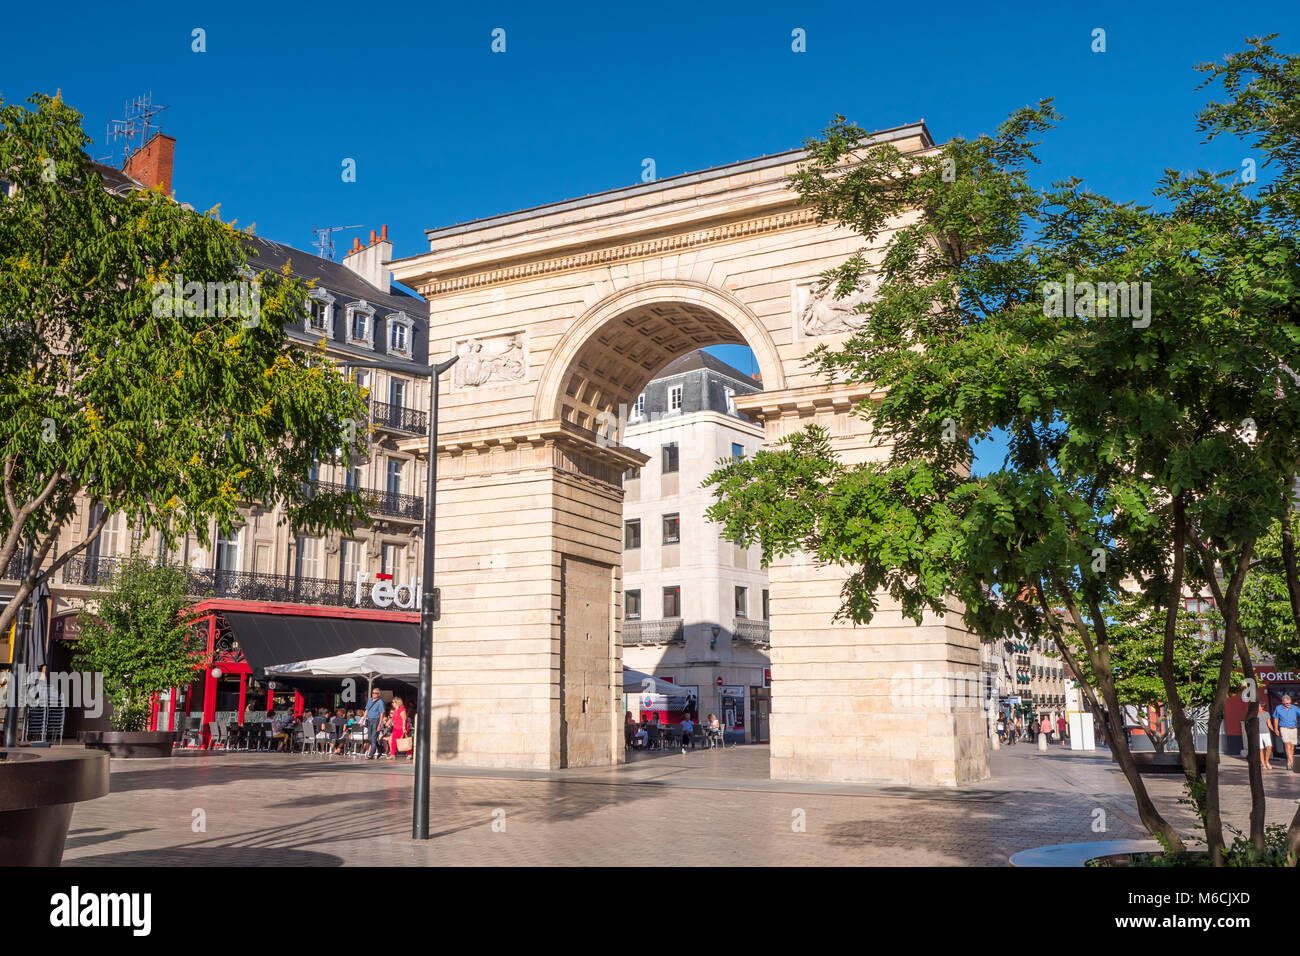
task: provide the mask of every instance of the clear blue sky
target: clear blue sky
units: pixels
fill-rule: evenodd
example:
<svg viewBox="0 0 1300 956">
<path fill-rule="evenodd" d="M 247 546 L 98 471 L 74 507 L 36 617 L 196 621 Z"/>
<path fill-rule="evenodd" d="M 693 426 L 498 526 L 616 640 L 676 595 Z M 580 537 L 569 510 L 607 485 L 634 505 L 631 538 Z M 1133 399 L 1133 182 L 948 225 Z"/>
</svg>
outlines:
<svg viewBox="0 0 1300 956">
<path fill-rule="evenodd" d="M 58 89 L 84 115 L 97 157 L 111 152 L 103 131 L 129 98 L 152 91 L 163 130 L 177 138 L 174 189 L 201 210 L 220 202 L 223 216 L 282 242 L 310 249 L 313 226 L 363 224 L 360 236 L 386 222 L 398 257 L 421 251 L 425 229 L 639 182 L 645 157 L 662 177 L 789 149 L 819 132 L 837 111 L 871 130 L 924 119 L 937 140 L 986 132 L 1017 106 L 1052 95 L 1066 122 L 1043 144 L 1042 182 L 1077 174 L 1113 197 L 1143 200 L 1164 168 L 1236 168 L 1247 153 L 1230 143 L 1200 146 L 1192 115 L 1203 98 L 1191 65 L 1240 49 L 1246 36 L 1278 32 L 1282 50 L 1300 50 L 1300 2 L 1017 2 L 977 5 L 938 0 L 922 4 L 789 2 L 601 4 L 280 3 L 12 3 L 0 20 L 0 93 L 7 102 Z M 357 182 L 345 184 L 340 175 L 344 158 L 356 160 Z M 506 53 L 491 52 L 493 28 L 506 30 Z M 1093 29 L 1106 30 L 1106 53 L 1091 52 Z M 805 30 L 807 52 L 791 51 L 791 31 Z M 205 30 L 207 53 L 192 52 L 194 28 Z M 724 358 L 748 371 L 747 358 L 724 349 Z M 344 248 L 354 232 L 335 239 Z"/>
</svg>

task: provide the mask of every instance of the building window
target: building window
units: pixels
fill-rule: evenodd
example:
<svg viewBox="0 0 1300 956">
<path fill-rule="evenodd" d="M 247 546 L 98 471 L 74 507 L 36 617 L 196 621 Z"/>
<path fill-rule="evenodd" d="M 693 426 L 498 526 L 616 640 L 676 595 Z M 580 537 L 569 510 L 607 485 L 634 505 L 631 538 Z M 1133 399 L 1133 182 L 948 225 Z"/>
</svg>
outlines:
<svg viewBox="0 0 1300 956">
<path fill-rule="evenodd" d="M 625 620 L 639 620 L 641 617 L 641 592 L 638 588 L 637 589 L 624 591 Z"/>
<path fill-rule="evenodd" d="M 680 543 L 680 517 L 678 513 L 663 515 L 663 544 L 667 545 Z"/>
<path fill-rule="evenodd" d="M 403 461 L 390 459 L 387 464 L 386 489 L 388 494 L 393 496 L 401 494 L 402 490 Z"/>
<path fill-rule="evenodd" d="M 623 481 L 625 482 L 637 480 L 641 477 L 641 471 L 640 467 L 633 467 L 624 472 L 623 477 Z"/>
<path fill-rule="evenodd" d="M 624 545 L 625 549 L 639 549 L 641 546 L 641 522 L 639 519 L 625 521 L 625 528 Z"/>
<path fill-rule="evenodd" d="M 320 555 L 321 543 L 319 538 L 303 536 L 299 535 L 296 540 L 296 576 L 300 579 L 312 579 L 320 576 Z"/>
<path fill-rule="evenodd" d="M 358 466 L 349 466 L 345 471 L 345 488 L 349 490 L 360 490 L 362 487 L 362 469 Z"/>
<path fill-rule="evenodd" d="M 662 472 L 666 474 L 678 472 L 679 464 L 678 443 L 675 442 L 662 445 Z"/>
<path fill-rule="evenodd" d="M 381 555 L 381 572 L 395 576 L 401 573 L 405 560 L 405 547 L 399 544 L 387 543 L 382 546 Z"/>
<path fill-rule="evenodd" d="M 399 312 L 388 315 L 387 319 L 388 335 L 388 351 L 409 356 L 411 351 L 412 337 L 411 323 L 404 313 Z"/>
<path fill-rule="evenodd" d="M 314 290 L 309 293 L 308 311 L 305 323 L 305 331 L 312 334 L 318 334 L 333 337 L 333 296 L 323 290 Z"/>
<path fill-rule="evenodd" d="M 390 405 L 399 408 L 405 408 L 409 407 L 407 401 L 409 389 L 409 381 L 398 378 L 390 378 L 390 388 L 389 401 Z"/>
<path fill-rule="evenodd" d="M 680 411 L 682 407 L 682 386 L 672 386 L 669 390 L 669 411 Z"/>
<path fill-rule="evenodd" d="M 734 588 L 735 598 L 735 617 L 741 619 L 747 618 L 747 587 L 737 586 Z"/>
<path fill-rule="evenodd" d="M 240 536 L 241 532 L 238 528 L 228 536 L 223 534 L 218 535 L 215 552 L 215 569 L 221 571 L 240 571 Z"/>
<path fill-rule="evenodd" d="M 680 586 L 663 587 L 663 614 L 664 618 L 681 618 Z"/>
<path fill-rule="evenodd" d="M 373 347 L 373 323 L 374 309 L 363 301 L 348 307 L 348 341 L 355 344 L 363 344 L 369 347 Z"/>
<path fill-rule="evenodd" d="M 644 392 L 637 396 L 632 408 L 630 416 L 630 420 L 635 421 L 639 421 L 643 418 L 644 414 L 645 397 Z"/>
<path fill-rule="evenodd" d="M 731 455 L 734 460 L 739 460 L 744 458 L 745 456 L 743 445 L 736 443 L 732 443 L 731 448 Z"/>
<path fill-rule="evenodd" d="M 345 538 L 340 541 L 340 577 L 345 582 L 354 582 L 361 570 L 361 565 L 363 542 Z"/>
<path fill-rule="evenodd" d="M 766 621 L 770 620 L 769 613 L 769 589 L 763 589 L 761 593 L 762 607 L 762 619 Z"/>
</svg>

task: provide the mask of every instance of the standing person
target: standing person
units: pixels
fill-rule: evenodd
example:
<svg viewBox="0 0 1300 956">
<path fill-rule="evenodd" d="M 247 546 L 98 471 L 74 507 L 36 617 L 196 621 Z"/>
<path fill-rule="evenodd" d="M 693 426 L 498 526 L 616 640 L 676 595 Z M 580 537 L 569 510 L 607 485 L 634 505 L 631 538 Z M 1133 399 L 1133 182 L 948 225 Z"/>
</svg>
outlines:
<svg viewBox="0 0 1300 956">
<path fill-rule="evenodd" d="M 1030 737 L 1031 741 L 1036 743 L 1040 729 L 1040 725 L 1037 716 L 1033 716 L 1029 727 Z"/>
<path fill-rule="evenodd" d="M 996 721 L 996 731 L 999 742 L 1005 742 L 1006 732 L 1006 726 L 1005 715 L 1000 711 Z"/>
<path fill-rule="evenodd" d="M 378 730 L 385 711 L 379 688 L 371 690 L 371 699 L 365 711 L 365 723 L 367 739 L 369 748 L 365 759 L 376 759 L 379 753 Z"/>
<path fill-rule="evenodd" d="M 392 724 L 391 755 L 393 759 L 399 759 L 398 740 L 407 736 L 407 717 L 403 702 L 400 697 L 394 697 L 392 712 Z"/>
<path fill-rule="evenodd" d="M 1288 694 L 1284 694 L 1280 705 L 1273 710 L 1271 725 L 1271 729 L 1281 737 L 1285 748 L 1286 764 L 1287 769 L 1293 769 L 1294 753 L 1297 741 L 1298 716 L 1300 718 L 1300 709 L 1292 706 L 1292 697 Z"/>
<path fill-rule="evenodd" d="M 1068 726 L 1064 714 L 1059 714 L 1056 722 L 1059 741 L 1062 746 L 1066 746 L 1067 732 Z"/>
<path fill-rule="evenodd" d="M 1261 767 L 1263 771 L 1271 772 L 1271 762 L 1273 743 L 1270 728 L 1269 710 L 1268 705 L 1269 700 L 1266 692 L 1261 692 L 1259 703 L 1258 718 L 1258 745 L 1261 752 Z"/>
</svg>

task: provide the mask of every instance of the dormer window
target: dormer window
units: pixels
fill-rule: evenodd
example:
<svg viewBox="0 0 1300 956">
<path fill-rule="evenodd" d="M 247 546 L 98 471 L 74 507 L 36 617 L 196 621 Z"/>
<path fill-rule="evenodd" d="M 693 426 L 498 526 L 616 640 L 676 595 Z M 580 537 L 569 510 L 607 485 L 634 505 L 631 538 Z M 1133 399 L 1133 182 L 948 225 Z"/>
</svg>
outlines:
<svg viewBox="0 0 1300 956">
<path fill-rule="evenodd" d="M 388 338 L 388 352 L 410 357 L 412 348 L 412 322 L 403 312 L 391 313 L 387 318 Z"/>
<path fill-rule="evenodd" d="M 313 290 L 309 293 L 308 308 L 304 329 L 307 333 L 332 337 L 333 333 L 333 309 L 334 297 L 324 290 Z"/>
<path fill-rule="evenodd" d="M 363 300 L 348 307 L 348 339 L 350 343 L 364 345 L 373 349 L 373 342 L 374 308 Z"/>
</svg>

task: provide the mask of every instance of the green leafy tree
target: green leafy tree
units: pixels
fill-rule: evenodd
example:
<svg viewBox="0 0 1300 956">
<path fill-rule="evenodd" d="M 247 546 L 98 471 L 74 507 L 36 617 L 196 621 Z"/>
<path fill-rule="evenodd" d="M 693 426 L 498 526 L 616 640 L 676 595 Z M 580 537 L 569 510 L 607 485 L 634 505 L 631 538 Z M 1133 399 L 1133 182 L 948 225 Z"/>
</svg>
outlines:
<svg viewBox="0 0 1300 956">
<path fill-rule="evenodd" d="M 1122 704 L 1135 706 L 1156 752 L 1163 752 L 1173 741 L 1172 727 L 1161 712 L 1171 712 L 1161 671 L 1164 643 L 1165 609 L 1153 606 L 1140 595 L 1125 595 L 1116 605 L 1106 608 L 1111 661 L 1117 698 Z M 1215 615 L 1184 612 L 1178 616 L 1174 647 L 1173 670 L 1178 692 L 1178 707 L 1185 711 L 1207 707 L 1215 697 L 1222 637 L 1214 634 L 1219 619 Z M 1099 685 L 1091 670 L 1088 656 L 1080 643 L 1072 641 L 1072 651 L 1084 666 L 1083 678 L 1095 687 Z M 1235 674 L 1229 690 L 1240 689 L 1240 679 Z"/>
<path fill-rule="evenodd" d="M 1283 527 L 1285 522 L 1295 523 L 1294 516 L 1288 516 L 1275 523 L 1259 541 L 1253 563 L 1242 590 L 1241 607 L 1242 629 L 1248 644 L 1280 669 L 1289 670 L 1300 669 L 1300 643 L 1297 639 L 1297 626 L 1288 591 L 1286 564 L 1283 545 Z"/>
<path fill-rule="evenodd" d="M 131 556 L 114 575 L 110 587 L 101 595 L 97 613 L 79 614 L 81 628 L 76 655 L 77 666 L 103 675 L 105 691 L 112 704 L 111 723 L 120 731 L 143 730 L 150 711 L 152 696 L 170 688 L 188 685 L 195 678 L 196 668 L 206 665 L 206 637 L 193 631 L 184 571 L 179 566 L 153 563 L 139 556 Z"/>
<path fill-rule="evenodd" d="M 320 352 L 303 350 L 287 338 L 285 324 L 302 322 L 309 290 L 287 272 L 254 274 L 247 268 L 246 235 L 214 214 L 199 215 L 157 191 L 109 191 L 87 154 L 80 116 L 58 97 L 32 95 L 30 109 L 13 104 L 0 107 L 0 177 L 15 187 L 0 199 L 0 461 L 5 506 L 0 511 L 0 567 L 8 567 L 27 542 L 34 558 L 14 597 L 0 613 L 0 631 L 7 629 L 27 595 L 97 536 L 110 514 L 121 511 L 138 534 L 158 532 L 170 546 L 176 535 L 192 532 L 206 545 L 211 521 L 228 532 L 247 502 L 283 507 L 289 522 L 312 533 L 348 525 L 365 511 L 357 494 L 316 493 L 305 481 L 320 454 L 351 454 L 364 440 L 365 409 L 360 389 L 338 376 Z M 56 551 L 80 504 L 102 504 L 84 535 Z"/>
<path fill-rule="evenodd" d="M 810 150 L 792 184 L 823 218 L 849 226 L 865 239 L 864 249 L 824 277 L 843 296 L 869 272 L 878 272 L 878 293 L 858 308 L 861 327 L 840 347 L 819 349 L 812 358 L 829 378 L 872 384 L 875 397 L 856 408 L 890 452 L 886 460 L 850 467 L 838 462 L 829 435 L 812 427 L 775 450 L 724 466 L 712 478 L 718 500 L 709 513 L 737 543 L 759 545 L 767 559 L 799 550 L 850 568 L 840 614 L 855 623 L 870 620 L 885 595 L 914 620 L 960 601 L 967 626 L 985 639 L 1050 636 L 1074 671 L 1095 674 L 1096 687 L 1083 686 L 1096 712 L 1106 714 L 1110 739 L 1144 824 L 1176 857 L 1186 854 L 1186 843 L 1153 804 L 1126 745 L 1107 609 L 1132 593 L 1165 610 L 1159 670 L 1182 763 L 1213 861 L 1223 864 L 1224 834 L 1218 796 L 1220 725 L 1234 665 L 1253 678 L 1253 665 L 1240 625 L 1240 596 L 1258 538 L 1287 510 L 1300 444 L 1300 380 L 1286 371 L 1300 366 L 1300 240 L 1295 183 L 1265 190 L 1227 174 L 1168 172 L 1152 191 L 1161 209 L 1111 201 L 1072 179 L 1039 190 L 1030 182 L 1037 137 L 1059 121 L 1050 99 L 1015 112 L 994 134 L 907 156 L 838 117 Z M 1177 686 L 1178 619 L 1188 590 L 1213 594 L 1220 632 L 1204 782 L 1195 760 L 1191 719 Z M 1299 123 L 1276 123 L 1300 98 L 1254 101 L 1256 87 L 1233 86 L 1233 77 L 1280 62 L 1261 40 L 1230 75 L 1211 73 L 1230 90 L 1229 107 L 1209 106 L 1200 121 L 1211 134 L 1268 129 L 1259 148 L 1289 171 Z M 1005 435 L 1008 457 L 990 473 L 971 478 L 968 440 Z M 1251 754 L 1251 840 L 1263 850 L 1263 793 L 1258 754 Z M 1295 89 L 1296 59 L 1277 67 Z"/>
</svg>

